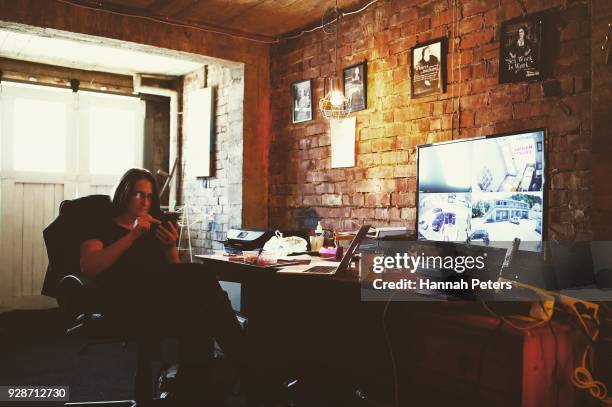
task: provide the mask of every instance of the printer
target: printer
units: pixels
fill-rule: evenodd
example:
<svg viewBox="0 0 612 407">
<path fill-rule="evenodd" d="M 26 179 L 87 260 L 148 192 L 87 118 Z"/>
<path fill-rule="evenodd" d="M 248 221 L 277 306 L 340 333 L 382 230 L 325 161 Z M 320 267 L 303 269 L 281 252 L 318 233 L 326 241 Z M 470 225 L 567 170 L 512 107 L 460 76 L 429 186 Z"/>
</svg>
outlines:
<svg viewBox="0 0 612 407">
<path fill-rule="evenodd" d="M 255 250 L 263 248 L 264 244 L 275 234 L 276 230 L 241 229 L 235 228 L 237 229 L 230 229 L 227 233 L 227 240 L 223 241 L 224 251 L 231 254 L 241 254 L 243 250 Z M 284 231 L 280 231 L 285 237 L 290 236 L 298 236 L 303 238 L 309 243 L 308 233 L 304 231 Z"/>
</svg>

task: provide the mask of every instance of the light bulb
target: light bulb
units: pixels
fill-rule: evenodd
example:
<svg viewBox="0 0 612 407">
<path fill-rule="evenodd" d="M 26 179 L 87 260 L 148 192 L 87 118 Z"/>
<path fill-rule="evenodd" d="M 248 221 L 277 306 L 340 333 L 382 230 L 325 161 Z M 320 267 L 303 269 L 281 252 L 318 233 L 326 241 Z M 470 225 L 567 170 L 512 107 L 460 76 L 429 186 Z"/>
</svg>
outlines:
<svg viewBox="0 0 612 407">
<path fill-rule="evenodd" d="M 341 91 L 337 90 L 333 90 L 331 93 L 330 98 L 330 102 L 332 106 L 337 107 L 341 106 L 343 104 L 344 98 L 344 97 Z"/>
</svg>

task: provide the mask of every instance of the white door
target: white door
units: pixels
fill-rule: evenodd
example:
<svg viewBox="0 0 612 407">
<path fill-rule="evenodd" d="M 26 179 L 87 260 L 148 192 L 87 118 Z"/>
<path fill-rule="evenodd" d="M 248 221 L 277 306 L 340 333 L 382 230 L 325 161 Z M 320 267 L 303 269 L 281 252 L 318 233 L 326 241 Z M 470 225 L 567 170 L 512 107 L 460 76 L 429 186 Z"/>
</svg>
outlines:
<svg viewBox="0 0 612 407">
<path fill-rule="evenodd" d="M 27 297 L 39 295 L 47 265 L 47 257 L 41 232 L 58 214 L 59 205 L 63 200 L 96 193 L 110 194 L 119 175 L 129 168 L 142 165 L 144 105 L 138 98 L 85 92 L 74 93 L 70 90 L 40 86 L 3 83 L 0 89 L 0 306 L 19 306 Z"/>
</svg>

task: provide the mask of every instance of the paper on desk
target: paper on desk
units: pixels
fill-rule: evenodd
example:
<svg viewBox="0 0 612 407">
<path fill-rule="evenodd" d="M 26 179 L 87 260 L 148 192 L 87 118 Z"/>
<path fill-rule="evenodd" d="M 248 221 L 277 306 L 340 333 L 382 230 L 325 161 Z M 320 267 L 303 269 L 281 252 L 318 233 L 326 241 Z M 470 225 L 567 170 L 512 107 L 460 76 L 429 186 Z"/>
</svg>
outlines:
<svg viewBox="0 0 612 407">
<path fill-rule="evenodd" d="M 309 264 L 311 261 L 311 256 L 307 254 L 302 254 L 304 255 L 290 256 L 284 256 L 278 257 L 277 262 L 279 263 L 288 262 L 286 263 L 303 264 Z"/>
<path fill-rule="evenodd" d="M 354 116 L 343 119 L 330 119 L 331 137 L 331 168 L 351 167 L 355 166 L 355 137 L 356 119 Z"/>
</svg>

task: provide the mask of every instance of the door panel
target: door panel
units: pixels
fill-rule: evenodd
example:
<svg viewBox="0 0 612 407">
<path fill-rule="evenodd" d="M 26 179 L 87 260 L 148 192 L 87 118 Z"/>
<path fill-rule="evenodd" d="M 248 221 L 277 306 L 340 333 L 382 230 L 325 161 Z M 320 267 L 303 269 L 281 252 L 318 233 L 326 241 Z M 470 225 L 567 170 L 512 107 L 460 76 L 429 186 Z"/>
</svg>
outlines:
<svg viewBox="0 0 612 407">
<path fill-rule="evenodd" d="M 93 129 L 89 125 L 90 112 L 101 107 L 126 110 L 121 115 L 132 117 L 130 130 L 121 132 L 126 144 L 115 147 L 120 149 L 129 147 L 130 155 L 134 157 L 133 162 L 124 161 L 123 166 L 142 167 L 143 128 L 144 124 L 144 103 L 137 98 L 124 96 L 104 95 L 81 92 L 76 95 L 65 89 L 53 89 L 37 86 L 4 83 L 0 104 L 0 260 L 0 306 L 11 306 L 30 296 L 39 296 L 48 263 L 42 232 L 58 215 L 60 203 L 64 200 L 92 194 L 110 194 L 117 179 L 127 168 L 116 168 L 112 167 L 114 142 L 98 142 L 109 164 L 105 168 L 108 174 L 91 174 L 92 150 L 91 134 L 107 134 L 99 125 Z M 46 121 L 41 112 L 30 120 L 41 120 L 44 125 L 40 128 L 34 125 L 20 126 L 15 123 L 15 104 L 18 99 L 21 106 L 20 114 L 24 117 L 24 104 L 31 100 L 39 105 L 44 102 L 63 103 L 66 107 L 66 123 L 58 124 L 57 115 L 53 115 L 53 120 Z M 65 171 L 58 171 L 55 165 L 46 172 L 44 162 L 47 152 L 42 146 L 50 140 L 39 137 L 42 132 L 57 135 L 58 143 L 65 144 Z M 25 146 L 21 142 L 18 154 L 21 171 L 15 171 L 15 138 L 19 130 L 29 140 L 35 140 Z M 46 127 L 54 124 L 66 134 L 60 138 L 57 132 L 48 132 Z M 135 134 L 131 141 L 130 134 Z M 31 148 L 31 156 L 27 155 Z"/>
</svg>

